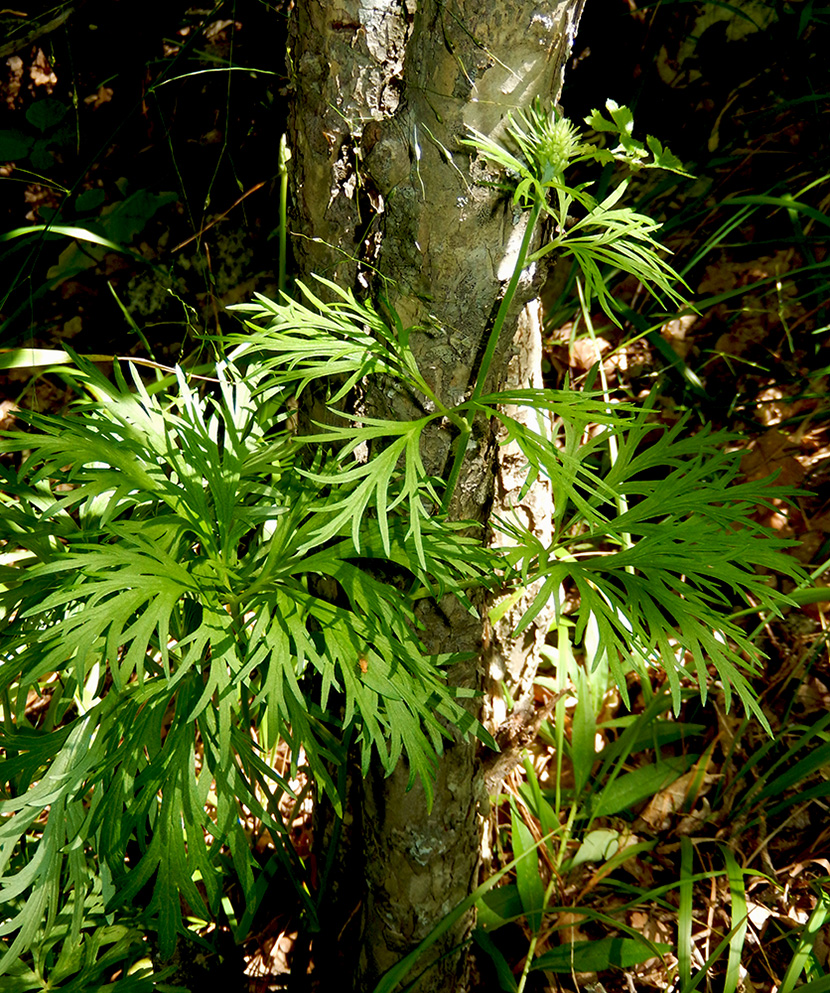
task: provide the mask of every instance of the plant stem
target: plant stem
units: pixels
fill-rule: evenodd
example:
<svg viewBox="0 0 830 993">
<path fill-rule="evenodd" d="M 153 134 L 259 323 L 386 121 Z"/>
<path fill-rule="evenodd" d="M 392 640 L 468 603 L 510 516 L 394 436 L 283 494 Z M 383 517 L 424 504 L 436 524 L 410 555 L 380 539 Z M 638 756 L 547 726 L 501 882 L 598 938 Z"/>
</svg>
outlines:
<svg viewBox="0 0 830 993">
<path fill-rule="evenodd" d="M 291 152 L 287 145 L 287 137 L 284 133 L 280 138 L 278 165 L 280 180 L 279 216 L 278 235 L 278 287 L 280 294 L 284 294 L 286 290 L 287 243 L 287 204 L 288 182 L 288 163 L 291 157 Z"/>
<path fill-rule="evenodd" d="M 474 403 L 482 394 L 504 324 L 517 290 L 520 277 L 526 263 L 532 239 L 543 204 L 541 200 L 536 200 L 530 209 L 526 228 L 512 274 L 504 293 L 490 332 L 484 354 L 478 369 L 469 401 Z M 454 459 L 442 502 L 441 512 L 446 513 L 457 485 L 472 428 L 472 419 L 468 417 L 466 428 L 462 430 L 456 440 Z"/>
<path fill-rule="evenodd" d="M 526 228 L 513 272 L 500 304 L 475 381 L 471 396 L 472 401 L 478 399 L 482 394 L 497 345 L 510 307 L 515 296 L 522 271 L 524 270 L 532 239 L 543 204 L 540 200 L 536 200 L 530 210 Z"/>
<path fill-rule="evenodd" d="M 538 939 L 538 935 L 534 934 L 531 938 L 522 973 L 517 986 L 517 993 L 524 993 L 526 982 L 535 954 L 535 950 Z"/>
<path fill-rule="evenodd" d="M 596 349 L 598 370 L 604 394 L 610 405 L 605 409 L 609 414 L 613 413 L 610 403 L 610 393 L 601 352 L 585 296 L 581 279 L 577 276 L 576 283 L 580 304 L 581 314 L 590 338 Z M 607 440 L 610 464 L 613 468 L 617 461 L 619 456 L 619 449 L 616 436 L 613 431 L 609 431 Z M 629 509 L 626 496 L 619 492 L 616 496 L 617 513 L 621 518 Z M 622 549 L 630 549 L 633 545 L 632 535 L 624 532 L 621 536 Z M 625 570 L 630 574 L 634 575 L 634 567 L 629 565 Z"/>
</svg>

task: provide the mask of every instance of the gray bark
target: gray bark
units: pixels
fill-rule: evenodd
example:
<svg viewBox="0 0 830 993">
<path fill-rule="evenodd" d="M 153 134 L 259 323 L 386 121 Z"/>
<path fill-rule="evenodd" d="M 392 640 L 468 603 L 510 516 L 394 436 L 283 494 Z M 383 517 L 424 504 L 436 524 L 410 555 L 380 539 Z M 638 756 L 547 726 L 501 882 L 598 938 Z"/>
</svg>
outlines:
<svg viewBox="0 0 830 993">
<path fill-rule="evenodd" d="M 496 137 L 509 110 L 529 105 L 534 98 L 557 99 L 584 0 L 457 0 L 444 3 L 433 0 L 296 0 L 292 52 L 295 92 L 291 121 L 295 193 L 294 252 L 301 278 L 315 271 L 347 285 L 386 294 L 406 325 L 424 327 L 412 340 L 422 370 L 444 402 L 460 401 L 472 385 L 483 346 L 521 238 L 523 219 L 497 194 L 480 184 L 482 167 L 459 142 L 471 128 Z M 355 785 L 359 844 L 351 834 L 349 867 L 359 869 L 362 891 L 349 897 L 360 908 L 361 936 L 348 942 L 359 948 L 356 980 L 347 988 L 371 990 L 379 976 L 415 946 L 477 883 L 486 796 L 473 742 L 457 740 L 448 748 L 439 768 L 433 811 L 428 812 L 421 786 L 406 791 L 407 771 Z M 426 650 L 474 653 L 480 661 L 456 667 L 450 678 L 457 684 L 484 687 L 485 673 L 512 682 L 528 711 L 541 626 L 516 646 L 503 627 L 491 633 L 450 600 L 424 610 Z M 508 500 L 518 493 L 515 452 L 498 460 L 498 440 L 487 423 L 477 429 L 452 510 L 454 517 L 486 522 L 495 499 Z M 527 311 L 514 348 L 512 337 L 522 308 L 539 290 L 530 271 L 493 367 L 491 388 L 504 382 L 513 352 L 512 385 L 528 385 L 538 374 L 539 328 Z M 422 991 L 466 989 L 465 943 L 473 923 L 469 916 L 432 951 L 433 966 L 417 988 Z M 425 462 L 434 473 L 446 475 L 453 435 L 441 430 L 428 438 Z M 373 407 L 405 417 L 416 412 L 412 398 L 378 393 L 367 400 Z M 525 512 L 543 527 L 549 514 L 542 489 Z M 507 716 L 496 703 L 487 714 L 494 728 Z M 385 276 L 383 287 L 373 276 L 375 269 Z"/>
</svg>

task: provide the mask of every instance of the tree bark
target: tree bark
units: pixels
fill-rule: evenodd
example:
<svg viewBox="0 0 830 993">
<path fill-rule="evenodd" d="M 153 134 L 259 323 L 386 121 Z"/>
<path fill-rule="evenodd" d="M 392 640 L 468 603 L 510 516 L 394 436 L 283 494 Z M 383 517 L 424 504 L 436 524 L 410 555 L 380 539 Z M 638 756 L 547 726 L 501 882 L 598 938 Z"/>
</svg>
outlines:
<svg viewBox="0 0 830 993">
<path fill-rule="evenodd" d="M 481 165 L 459 141 L 473 130 L 498 137 L 509 110 L 528 106 L 535 97 L 556 101 L 584 1 L 460 0 L 296 0 L 292 50 L 295 91 L 290 120 L 295 208 L 292 224 L 296 268 L 303 279 L 313 272 L 387 298 L 406 326 L 423 328 L 411 338 L 417 360 L 437 395 L 447 404 L 462 400 L 473 383 L 486 338 L 523 234 L 524 219 L 497 193 L 479 183 L 486 177 Z M 361 876 L 360 936 L 347 942 L 358 951 L 352 990 L 372 990 L 377 978 L 422 940 L 477 884 L 485 794 L 473 742 L 457 740 L 447 748 L 438 773 L 433 810 L 428 812 L 421 786 L 406 791 L 407 769 L 357 785 L 349 864 Z M 449 677 L 455 684 L 483 688 L 487 666 L 491 676 L 511 682 L 525 710 L 530 707 L 536 648 L 545 633 L 541 624 L 516 646 L 503 628 L 492 633 L 450 599 L 422 609 L 427 652 L 465 652 L 476 660 L 456 667 Z M 518 470 L 507 452 L 499 464 L 498 441 L 488 422 L 477 425 L 451 509 L 452 517 L 486 523 L 495 499 L 516 497 Z M 539 373 L 539 312 L 526 311 L 514 347 L 513 338 L 521 310 L 539 290 L 534 271 L 527 272 L 492 368 L 490 389 L 503 384 L 513 355 L 513 385 L 528 385 Z M 419 991 L 466 990 L 466 943 L 473 921 L 469 915 L 433 949 Z M 446 478 L 453 435 L 442 429 L 426 439 L 424 457 L 428 470 Z M 378 391 L 366 401 L 376 410 L 406 417 L 417 414 L 417 399 Z M 527 514 L 543 527 L 549 514 L 542 487 Z M 491 705 L 488 715 L 494 727 L 505 718 L 504 708 Z"/>
</svg>

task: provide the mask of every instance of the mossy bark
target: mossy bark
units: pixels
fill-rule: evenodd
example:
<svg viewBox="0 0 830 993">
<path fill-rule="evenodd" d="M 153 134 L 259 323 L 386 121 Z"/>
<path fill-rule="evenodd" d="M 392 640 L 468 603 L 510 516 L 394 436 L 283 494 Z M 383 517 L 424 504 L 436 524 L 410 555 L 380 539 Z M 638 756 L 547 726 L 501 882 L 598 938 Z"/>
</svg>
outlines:
<svg viewBox="0 0 830 993">
<path fill-rule="evenodd" d="M 293 13 L 292 60 L 294 96 L 290 119 L 294 192 L 293 244 L 297 268 L 303 280 L 315 272 L 389 302 L 406 326 L 422 328 L 411 337 L 417 360 L 437 395 L 447 404 L 463 399 L 474 382 L 485 343 L 523 233 L 523 218 L 496 192 L 480 182 L 489 177 L 461 141 L 471 129 L 497 137 L 509 110 L 526 106 L 535 98 L 557 100 L 584 1 L 439 0 L 298 0 Z M 420 785 L 407 790 L 407 769 L 357 785 L 348 861 L 352 882 L 339 886 L 342 916 L 359 909 L 347 930 L 354 977 L 348 989 L 372 990 L 378 977 L 416 945 L 477 883 L 486 798 L 474 743 L 459 740 L 446 749 L 438 771 L 434 806 L 429 812 Z M 450 674 L 455 684 L 484 688 L 487 666 L 529 694 L 539 630 L 517 646 L 449 600 L 422 609 L 424 644 L 429 652 L 460 652 L 472 658 Z M 498 457 L 498 440 L 487 423 L 476 426 L 451 510 L 452 517 L 487 523 L 495 499 L 504 498 L 513 485 Z M 527 362 L 535 347 L 538 364 L 538 322 L 527 316 L 513 345 L 520 313 L 538 291 L 538 275 L 528 271 L 489 375 L 488 389 L 504 383 L 512 357 L 517 386 L 539 375 Z M 457 993 L 467 987 L 466 942 L 473 923 L 469 914 L 433 948 L 421 965 L 433 962 L 417 989 Z M 441 429 L 425 439 L 425 463 L 434 474 L 447 478 L 453 434 Z M 390 391 L 373 393 L 364 401 L 373 410 L 406 418 L 417 413 L 419 399 Z M 314 956 L 316 969 L 324 970 L 331 946 Z M 533 512 L 544 526 L 544 494 Z"/>
</svg>

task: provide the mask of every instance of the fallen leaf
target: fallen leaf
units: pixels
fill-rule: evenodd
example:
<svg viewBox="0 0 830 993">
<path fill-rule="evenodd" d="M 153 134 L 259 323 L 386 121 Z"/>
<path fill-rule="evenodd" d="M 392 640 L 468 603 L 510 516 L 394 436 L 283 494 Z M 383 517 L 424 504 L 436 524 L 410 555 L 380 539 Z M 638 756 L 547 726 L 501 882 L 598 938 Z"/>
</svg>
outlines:
<svg viewBox="0 0 830 993">
<path fill-rule="evenodd" d="M 95 109 L 111 101 L 113 96 L 113 89 L 102 85 L 95 94 L 92 94 L 84 98 L 84 103 L 91 106 Z"/>
</svg>

